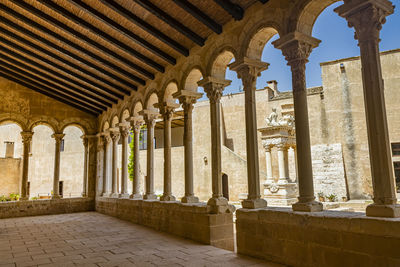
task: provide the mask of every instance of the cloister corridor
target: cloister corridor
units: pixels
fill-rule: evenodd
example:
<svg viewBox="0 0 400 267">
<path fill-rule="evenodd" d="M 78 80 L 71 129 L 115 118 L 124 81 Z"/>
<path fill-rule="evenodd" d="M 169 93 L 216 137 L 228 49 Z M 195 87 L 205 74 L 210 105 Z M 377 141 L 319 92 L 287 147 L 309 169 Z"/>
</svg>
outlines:
<svg viewBox="0 0 400 267">
<path fill-rule="evenodd" d="M 152 229 L 95 212 L 82 212 L 84 213 L 65 214 L 6 219 L 0 220 L 0 266 L 120 266 L 256 266 L 277 267 L 281 265 L 266 262 L 252 258 L 238 255 L 233 252 L 202 244 L 165 233 L 158 232 Z"/>
</svg>

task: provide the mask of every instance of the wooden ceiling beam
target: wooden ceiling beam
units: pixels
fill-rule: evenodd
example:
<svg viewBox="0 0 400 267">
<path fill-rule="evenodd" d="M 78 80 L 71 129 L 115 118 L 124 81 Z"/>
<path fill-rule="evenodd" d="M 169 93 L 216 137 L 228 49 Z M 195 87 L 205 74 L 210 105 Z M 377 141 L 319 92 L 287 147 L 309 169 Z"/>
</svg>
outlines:
<svg viewBox="0 0 400 267">
<path fill-rule="evenodd" d="M 32 56 L 33 58 L 53 67 L 58 70 L 75 77 L 82 81 L 86 82 L 86 83 L 99 89 L 100 91 L 95 94 L 103 95 L 102 91 L 110 96 L 108 97 L 113 103 L 117 103 L 117 98 L 123 99 L 123 95 L 122 95 L 102 86 L 101 85 L 86 78 L 77 73 L 71 71 L 65 68 L 61 65 L 47 59 L 14 43 L 0 36 L 0 43 L 5 44 L 9 46 L 23 54 Z M 45 69 L 44 65 L 35 62 L 29 59 L 25 56 L 15 52 L 8 49 L 3 46 L 1 46 L 8 54 L 23 61 L 28 62 L 32 62 L 40 68 Z M 60 76 L 60 73 L 53 71 Z M 67 80 L 71 80 L 70 78 Z"/>
<path fill-rule="evenodd" d="M 112 106 L 112 103 L 117 103 L 117 101 L 114 97 L 110 97 L 84 84 L 77 81 L 72 80 L 66 76 L 51 69 L 39 64 L 34 61 L 20 55 L 8 49 L 0 44 L 0 57 L 14 65 L 22 66 L 26 66 L 25 62 L 28 64 L 35 67 L 37 71 L 42 70 L 53 75 L 53 76 L 58 77 L 72 84 L 75 89 L 76 87 L 78 91 L 80 87 L 91 93 L 96 97 L 101 97 L 101 101 L 106 101 L 105 105 Z M 16 57 L 19 61 L 15 60 Z M 29 65 L 27 68 L 31 68 Z M 12 56 L 12 58 L 7 56 Z"/>
<path fill-rule="evenodd" d="M 113 106 L 112 105 L 112 104 L 100 98 L 95 95 L 89 94 L 85 91 L 83 91 L 78 87 L 72 86 L 57 78 L 55 78 L 45 73 L 27 65 L 13 59 L 5 55 L 1 54 L 0 55 L 0 62 L 2 62 L 4 66 L 9 67 L 3 63 L 10 64 L 22 70 L 25 70 L 35 74 L 47 80 L 60 85 L 67 91 L 74 90 L 73 92 L 75 92 L 90 100 L 92 100 L 97 103 L 103 106 L 104 108 Z"/>
<path fill-rule="evenodd" d="M 132 48 L 126 44 L 113 37 L 107 33 L 93 26 L 89 23 L 70 12 L 64 8 L 51 1 L 45 0 L 37 0 L 41 3 L 71 21 L 82 27 L 84 27 L 96 35 L 99 36 L 108 42 L 117 47 L 123 51 L 138 59 L 149 66 L 161 72 L 165 72 L 165 68 L 161 65 L 148 57 L 143 55 Z M 20 1 L 18 0 L 10 0 L 13 1 Z"/>
<path fill-rule="evenodd" d="M 169 46 L 181 54 L 185 56 L 189 56 L 189 49 L 188 49 L 159 30 L 140 18 L 130 11 L 126 9 L 113 0 L 100 0 L 102 4 L 106 6 L 110 9 L 115 11 L 118 14 L 133 24 L 134 24 L 161 41 L 165 44 Z"/>
<path fill-rule="evenodd" d="M 240 20 L 242 19 L 244 15 L 244 11 L 242 7 L 238 5 L 233 3 L 229 0 L 214 0 L 214 2 L 218 4 L 220 6 L 227 12 L 236 20 Z"/>
<path fill-rule="evenodd" d="M 177 5 L 197 19 L 197 20 L 201 22 L 213 31 L 218 34 L 222 33 L 222 26 L 212 19 L 207 15 L 195 6 L 188 1 L 186 0 L 173 0 Z"/>
<path fill-rule="evenodd" d="M 86 99 L 80 95 L 76 94 L 77 93 L 67 91 L 63 88 L 57 85 L 52 83 L 49 81 L 36 76 L 24 70 L 18 68 L 1 60 L 0 61 L 0 69 L 6 70 L 15 77 L 22 80 L 26 79 L 26 82 L 28 79 L 31 83 L 33 82 L 44 85 L 51 89 L 54 93 L 58 94 L 62 94 L 71 98 L 71 100 L 74 99 L 73 101 L 79 101 L 99 110 L 108 110 L 104 105 L 100 105 L 97 103 L 89 99 Z"/>
<path fill-rule="evenodd" d="M 81 72 L 93 77 L 113 88 L 124 94 L 129 95 L 130 92 L 116 84 L 93 73 L 73 63 L 68 61 L 52 52 L 41 47 L 31 42 L 26 39 L 19 36 L 9 31 L 4 28 L 0 27 L 0 33 L 4 33 L 6 36 L 11 37 L 21 43 L 23 43 L 29 47 L 31 47 L 38 51 L 55 59 L 80 71 Z M 121 94 L 121 99 L 123 98 Z"/>
<path fill-rule="evenodd" d="M 40 85 L 35 86 L 29 83 L 14 77 L 14 76 L 10 75 L 7 71 L 3 72 L 0 68 L 0 76 L 33 90 L 39 93 L 54 99 L 58 101 L 68 105 L 84 112 L 88 113 L 97 117 L 102 112 L 99 110 L 94 110 L 86 107 L 83 103 L 79 104 L 70 101 L 68 97 L 62 97 L 53 93 L 52 93 L 50 89 L 44 86 L 40 86 Z"/>
<path fill-rule="evenodd" d="M 268 0 L 258 0 L 263 4 L 264 4 L 270 1 Z"/>
<path fill-rule="evenodd" d="M 200 46 L 204 46 L 205 40 L 205 39 L 200 36 L 178 21 L 165 12 L 149 1 L 147 0 L 133 0 L 137 3 L 142 7 L 154 15 L 158 18 L 166 23 L 192 41 Z"/>
<path fill-rule="evenodd" d="M 128 38 L 134 42 L 172 65 L 176 65 L 176 59 L 167 53 L 163 51 L 159 48 L 145 40 L 116 22 L 97 10 L 88 5 L 80 0 L 69 0 L 69 2 L 73 4 L 82 10 L 83 10 L 92 16 L 95 17 L 103 23 L 107 25 L 127 38 Z"/>
</svg>

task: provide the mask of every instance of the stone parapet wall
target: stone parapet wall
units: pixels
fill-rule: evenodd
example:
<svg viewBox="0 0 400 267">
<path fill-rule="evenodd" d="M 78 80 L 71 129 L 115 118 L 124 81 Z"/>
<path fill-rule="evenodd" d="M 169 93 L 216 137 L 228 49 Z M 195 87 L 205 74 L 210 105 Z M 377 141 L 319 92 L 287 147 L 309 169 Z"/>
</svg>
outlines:
<svg viewBox="0 0 400 267">
<path fill-rule="evenodd" d="M 189 204 L 185 204 L 178 202 L 163 202 L 151 200 L 142 200 L 116 199 L 100 197 L 96 199 L 96 211 L 138 224 L 150 227 L 160 231 L 166 232 L 206 244 L 230 250 L 234 250 L 233 217 L 232 213 L 220 214 L 208 214 L 206 205 L 205 203 Z"/>
<path fill-rule="evenodd" d="M 294 212 L 286 208 L 268 208 L 256 210 L 238 209 L 237 214 L 237 243 L 238 253 L 261 258 L 291 266 L 364 266 L 400 266 L 400 254 L 398 249 L 400 245 L 400 219 L 388 219 L 367 217 L 361 213 L 326 211 L 318 213 L 308 213 Z"/>
<path fill-rule="evenodd" d="M 67 199 L 34 200 L 28 201 L 20 201 L 6 202 L 0 203 L 0 219 L 7 218 L 28 216 L 47 215 L 69 213 L 77 212 L 94 211 L 94 199 L 86 198 L 69 198 Z"/>
</svg>

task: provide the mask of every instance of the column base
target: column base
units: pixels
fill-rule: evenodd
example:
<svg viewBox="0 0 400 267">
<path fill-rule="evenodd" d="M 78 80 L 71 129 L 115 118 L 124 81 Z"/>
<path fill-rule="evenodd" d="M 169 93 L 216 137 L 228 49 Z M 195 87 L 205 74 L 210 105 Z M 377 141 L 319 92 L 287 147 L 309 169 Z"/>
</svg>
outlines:
<svg viewBox="0 0 400 267">
<path fill-rule="evenodd" d="M 102 197 L 110 197 L 111 193 L 106 192 L 108 193 L 104 193 L 103 192 Z"/>
<path fill-rule="evenodd" d="M 145 194 L 143 197 L 143 199 L 148 200 L 157 200 L 157 195 L 153 194 Z"/>
<path fill-rule="evenodd" d="M 207 203 L 207 209 L 208 213 L 214 214 L 227 213 L 233 213 L 235 209 L 236 208 L 232 205 L 229 205 L 227 199 L 223 197 L 213 197 L 209 199 Z"/>
<path fill-rule="evenodd" d="M 113 193 L 109 196 L 112 198 L 118 198 L 119 196 L 119 194 L 117 193 Z"/>
<path fill-rule="evenodd" d="M 171 195 L 164 195 L 160 197 L 160 201 L 168 202 L 169 201 L 176 201 L 176 200 L 175 196 Z"/>
<path fill-rule="evenodd" d="M 131 196 L 127 193 L 123 193 L 125 194 L 119 194 L 119 198 L 128 198 Z"/>
<path fill-rule="evenodd" d="M 87 194 L 86 193 L 82 193 L 81 197 L 87 197 Z"/>
<path fill-rule="evenodd" d="M 396 204 L 390 205 L 387 205 L 371 204 L 367 206 L 366 211 L 366 216 L 375 217 L 397 218 L 400 217 L 400 205 Z"/>
<path fill-rule="evenodd" d="M 199 198 L 195 196 L 184 196 L 183 198 L 182 196 L 181 202 L 184 203 L 197 203 L 199 202 Z"/>
<path fill-rule="evenodd" d="M 310 202 L 298 202 L 292 205 L 292 209 L 293 211 L 310 212 L 319 212 L 323 210 L 323 206 L 322 203 L 316 201 L 312 201 Z"/>
<path fill-rule="evenodd" d="M 28 201 L 29 199 L 29 197 L 22 197 L 18 200 L 23 201 Z"/>
<path fill-rule="evenodd" d="M 52 194 L 51 199 L 60 199 L 63 198 L 59 195 L 53 195 Z"/>
<path fill-rule="evenodd" d="M 259 198 L 257 199 L 247 199 L 242 201 L 242 207 L 248 209 L 255 209 L 267 207 L 267 201 L 264 199 Z"/>
<path fill-rule="evenodd" d="M 142 194 L 138 193 L 136 194 L 132 194 L 128 197 L 131 199 L 138 200 L 139 199 L 143 199 L 143 198 Z"/>
</svg>

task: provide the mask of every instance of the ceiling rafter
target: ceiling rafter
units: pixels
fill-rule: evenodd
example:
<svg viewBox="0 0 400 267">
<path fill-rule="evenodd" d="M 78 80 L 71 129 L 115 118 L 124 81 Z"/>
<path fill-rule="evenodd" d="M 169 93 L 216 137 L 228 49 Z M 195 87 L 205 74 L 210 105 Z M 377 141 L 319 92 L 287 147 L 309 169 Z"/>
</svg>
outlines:
<svg viewBox="0 0 400 267">
<path fill-rule="evenodd" d="M 176 59 L 167 53 L 163 51 L 157 47 L 151 44 L 139 36 L 128 30 L 105 15 L 81 1 L 73 0 L 69 0 L 69 2 L 84 10 L 89 14 L 94 17 L 95 17 L 121 34 L 156 55 L 172 65 L 176 65 Z"/>
<path fill-rule="evenodd" d="M 5 55 L 0 53 L 0 59 L 4 64 L 5 60 L 7 63 L 12 65 L 20 69 L 30 71 L 28 72 L 34 73 L 38 75 L 47 80 L 51 81 L 60 85 L 64 87 L 64 90 L 69 91 L 72 89 L 76 92 L 89 100 L 93 100 L 103 106 L 104 108 L 113 106 L 110 103 L 100 98 L 95 95 L 88 94 L 87 92 L 83 91 L 78 87 L 72 86 L 57 78 L 51 76 L 30 66 L 17 61 Z"/>
<path fill-rule="evenodd" d="M 94 102 L 91 100 L 84 99 L 80 99 L 81 96 L 75 93 L 67 91 L 63 88 L 47 80 L 41 78 L 26 71 L 16 67 L 1 60 L 0 61 L 0 68 L 3 68 L 16 75 L 20 75 L 20 77 L 24 77 L 25 79 L 29 79 L 36 82 L 41 84 L 47 86 L 52 89 L 55 94 L 63 94 L 66 96 L 70 97 L 72 102 L 79 101 L 96 109 L 103 110 L 104 110 L 108 109 L 104 106 Z"/>
<path fill-rule="evenodd" d="M 37 0 L 42 4 L 63 16 L 76 24 L 81 25 L 79 26 L 84 27 L 93 33 L 102 38 L 116 47 L 147 64 L 149 66 L 161 72 L 165 71 L 164 67 L 160 64 L 156 62 L 148 57 L 143 55 L 135 50 L 131 47 L 113 37 L 107 33 L 93 26 L 89 23 L 75 15 L 71 12 L 53 2 L 46 0 Z M 18 1 L 16 0 L 10 0 L 13 1 Z"/>
<path fill-rule="evenodd" d="M 158 18 L 166 23 L 176 30 L 195 43 L 200 46 L 204 46 L 205 40 L 205 39 L 200 36 L 181 23 L 171 16 L 165 12 L 149 1 L 147 0 L 133 0 L 137 3 L 142 7 L 154 15 Z"/>
<path fill-rule="evenodd" d="M 69 65 L 78 70 L 90 76 L 96 77 L 98 80 L 106 84 L 124 94 L 129 94 L 129 91 L 112 82 L 97 75 L 83 68 L 82 68 L 74 63 L 68 61 L 52 52 L 37 45 L 31 42 L 26 39 L 19 36 L 9 31 L 4 28 L 0 27 L 0 33 L 4 33 L 5 35 L 14 39 L 21 43 L 23 43 L 29 47 L 31 47 L 40 52 L 46 55 L 48 55 L 56 59 L 64 64 Z"/>
<path fill-rule="evenodd" d="M 141 19 L 133 13 L 123 7 L 113 0 L 100 0 L 102 4 L 106 6 L 110 9 L 115 11 L 119 15 L 125 18 L 125 19 L 139 27 L 167 45 L 174 49 L 178 52 L 185 56 L 189 56 L 189 49 L 180 44 L 150 24 Z"/>
<path fill-rule="evenodd" d="M 176 4 L 187 12 L 205 25 L 213 31 L 218 34 L 222 33 L 222 26 L 212 19 L 199 9 L 188 1 L 186 0 L 173 0 Z"/>
<path fill-rule="evenodd" d="M 101 111 L 96 109 L 92 109 L 87 107 L 82 103 L 75 102 L 71 102 L 69 97 L 65 96 L 60 97 L 60 96 L 53 93 L 51 89 L 45 86 L 43 86 L 33 81 L 32 80 L 32 84 L 28 82 L 23 79 L 19 79 L 15 76 L 9 73 L 9 71 L 2 68 L 0 68 L 0 76 L 24 86 L 44 95 L 71 106 L 76 108 L 87 113 L 97 116 L 101 113 Z"/>
<path fill-rule="evenodd" d="M 244 15 L 244 11 L 242 7 L 238 5 L 233 3 L 229 0 L 214 0 L 214 2 L 218 4 L 220 6 L 227 12 L 236 20 L 240 20 L 242 19 Z"/>
<path fill-rule="evenodd" d="M 84 77 L 65 68 L 61 65 L 57 64 L 56 63 L 45 58 L 14 43 L 0 36 L 0 42 L 9 46 L 23 54 L 32 56 L 36 59 L 61 71 L 67 74 L 75 77 L 82 81 L 83 81 L 99 89 L 101 91 L 97 94 L 103 95 L 100 92 L 106 92 L 110 97 L 110 101 L 117 103 L 117 98 L 123 99 L 123 95 L 122 95 L 102 86 L 101 85 L 90 80 Z M 7 50 L 7 53 L 19 59 L 29 63 L 30 60 L 25 56 L 10 50 Z M 41 69 L 45 68 L 44 66 L 35 62 Z M 2 48 L 6 49 L 3 45 Z M 1 32 L 1 26 L 0 29 Z"/>
</svg>

